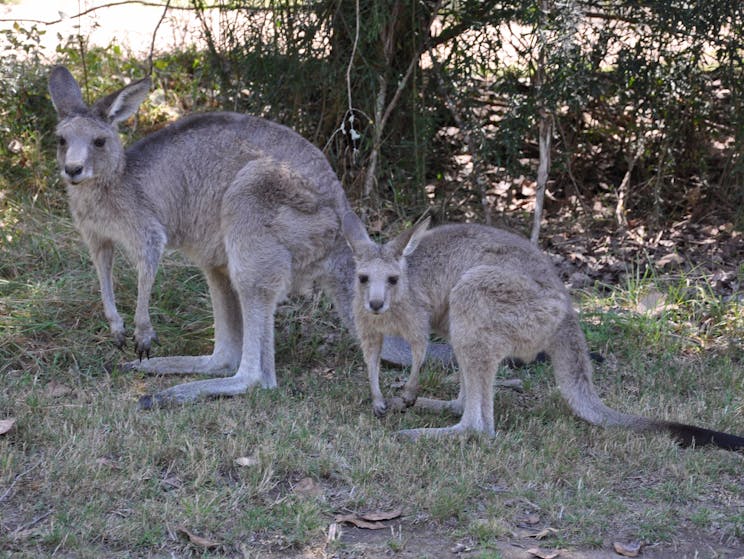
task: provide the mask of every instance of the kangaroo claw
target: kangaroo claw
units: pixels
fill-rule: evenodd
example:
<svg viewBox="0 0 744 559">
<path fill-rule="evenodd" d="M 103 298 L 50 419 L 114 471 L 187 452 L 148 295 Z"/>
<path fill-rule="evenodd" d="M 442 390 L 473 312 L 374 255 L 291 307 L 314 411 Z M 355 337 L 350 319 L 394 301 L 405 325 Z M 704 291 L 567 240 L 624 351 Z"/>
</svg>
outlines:
<svg viewBox="0 0 744 559">
<path fill-rule="evenodd" d="M 113 342 L 116 348 L 120 350 L 126 349 L 127 343 L 126 336 L 124 332 L 118 332 L 113 335 Z"/>
<path fill-rule="evenodd" d="M 387 414 L 388 408 L 386 402 L 382 401 L 381 403 L 373 403 L 373 409 L 374 415 L 378 418 L 383 418 Z"/>
</svg>

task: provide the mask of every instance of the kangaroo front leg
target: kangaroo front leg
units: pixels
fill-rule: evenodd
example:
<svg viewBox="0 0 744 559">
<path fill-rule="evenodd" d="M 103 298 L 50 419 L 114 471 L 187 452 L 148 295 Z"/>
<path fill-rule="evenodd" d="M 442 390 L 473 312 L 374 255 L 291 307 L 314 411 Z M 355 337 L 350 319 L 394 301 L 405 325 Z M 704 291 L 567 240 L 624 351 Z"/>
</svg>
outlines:
<svg viewBox="0 0 744 559">
<path fill-rule="evenodd" d="M 157 335 L 152 326 L 149 313 L 149 305 L 152 288 L 160 259 L 165 245 L 165 238 L 163 234 L 154 232 L 148 235 L 145 245 L 137 256 L 138 278 L 138 289 L 136 309 L 134 319 L 135 325 L 134 336 L 136 353 L 140 361 L 144 355 L 149 358 L 152 344 L 158 341 Z"/>
<path fill-rule="evenodd" d="M 126 339 L 124 323 L 116 308 L 112 274 L 113 262 L 113 245 L 111 241 L 105 241 L 98 239 L 89 239 L 90 249 L 99 280 L 101 296 L 104 310 L 104 314 L 110 326 L 112 336 L 116 345 L 120 349 L 126 345 Z"/>
<path fill-rule="evenodd" d="M 419 387 L 419 372 L 425 358 L 427 347 L 427 339 L 411 342 L 412 360 L 412 364 L 410 373 L 402 394 L 403 402 L 407 408 L 415 404 L 417 398 Z"/>
<path fill-rule="evenodd" d="M 368 373 L 368 377 L 373 401 L 373 411 L 376 417 L 383 417 L 387 411 L 387 405 L 379 385 L 379 375 L 382 345 L 384 338 L 380 335 L 374 335 L 369 340 L 365 340 L 362 347 Z"/>
</svg>

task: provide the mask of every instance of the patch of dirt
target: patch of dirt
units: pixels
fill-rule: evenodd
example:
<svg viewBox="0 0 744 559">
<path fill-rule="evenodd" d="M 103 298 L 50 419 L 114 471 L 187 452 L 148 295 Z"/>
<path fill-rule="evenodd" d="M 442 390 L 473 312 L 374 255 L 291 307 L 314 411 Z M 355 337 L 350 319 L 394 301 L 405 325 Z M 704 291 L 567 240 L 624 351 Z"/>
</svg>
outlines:
<svg viewBox="0 0 744 559">
<path fill-rule="evenodd" d="M 613 542 L 604 542 L 601 550 L 571 550 L 552 547 L 549 541 L 537 541 L 533 539 L 510 539 L 490 544 L 486 548 L 469 538 L 456 538 L 447 534 L 446 530 L 439 531 L 423 526 L 415 526 L 404 522 L 394 523 L 386 530 L 368 530 L 351 527 L 342 527 L 340 536 L 335 542 L 320 548 L 288 552 L 260 554 L 267 559 L 381 559 L 385 558 L 410 559 L 432 558 L 441 559 L 474 559 L 489 551 L 497 551 L 503 559 L 537 559 L 539 555 L 529 551 L 539 549 L 545 558 L 557 553 L 556 559 L 617 559 L 623 556 L 613 551 Z M 696 539 L 694 534 L 689 534 L 689 538 L 683 536 L 677 544 L 654 544 L 643 546 L 638 557 L 647 559 L 744 558 L 744 546 L 714 545 L 704 539 Z"/>
</svg>

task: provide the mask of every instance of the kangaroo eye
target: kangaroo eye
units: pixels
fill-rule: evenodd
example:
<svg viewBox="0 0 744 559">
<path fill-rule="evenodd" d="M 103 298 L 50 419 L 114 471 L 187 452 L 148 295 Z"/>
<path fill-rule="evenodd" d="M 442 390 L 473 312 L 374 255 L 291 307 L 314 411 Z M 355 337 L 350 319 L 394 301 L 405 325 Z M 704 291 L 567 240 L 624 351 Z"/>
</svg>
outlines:
<svg viewBox="0 0 744 559">
<path fill-rule="evenodd" d="M 391 276 L 387 278 L 387 281 L 389 285 L 393 286 L 397 285 L 398 281 L 398 276 Z"/>
<path fill-rule="evenodd" d="M 93 142 L 94 146 L 95 146 L 99 148 L 105 147 L 104 146 L 106 142 L 106 138 L 95 138 Z"/>
<path fill-rule="evenodd" d="M 369 279 L 368 275 L 362 274 L 358 276 L 359 283 L 362 284 L 367 284 L 369 280 Z"/>
<path fill-rule="evenodd" d="M 58 145 L 61 147 L 65 147 L 67 143 L 65 138 L 60 136 L 59 138 L 58 136 Z"/>
</svg>

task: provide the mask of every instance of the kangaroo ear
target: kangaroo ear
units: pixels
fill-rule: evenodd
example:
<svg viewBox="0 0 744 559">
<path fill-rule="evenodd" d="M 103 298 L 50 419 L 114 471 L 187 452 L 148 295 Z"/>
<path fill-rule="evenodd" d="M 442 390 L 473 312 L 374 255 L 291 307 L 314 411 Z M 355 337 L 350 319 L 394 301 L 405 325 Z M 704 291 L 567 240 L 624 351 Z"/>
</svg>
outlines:
<svg viewBox="0 0 744 559">
<path fill-rule="evenodd" d="M 151 86 L 151 79 L 147 77 L 132 83 L 119 90 L 100 99 L 93 106 L 93 110 L 102 118 L 113 124 L 126 120 L 135 113 L 148 94 Z"/>
<path fill-rule="evenodd" d="M 431 222 L 431 217 L 428 216 L 417 223 L 412 227 L 399 235 L 390 242 L 393 247 L 396 253 L 404 257 L 411 255 L 415 251 L 426 232 Z"/>
<path fill-rule="evenodd" d="M 372 243 L 362 222 L 359 218 L 353 211 L 349 211 L 344 216 L 342 222 L 342 231 L 347 242 L 354 253 L 358 253 L 361 248 Z"/>
<path fill-rule="evenodd" d="M 70 72 L 64 66 L 55 66 L 50 74 L 48 86 L 52 102 L 57 113 L 60 119 L 64 118 L 72 114 L 81 113 L 85 112 L 87 108 L 83 100 L 81 91 L 79 86 Z"/>
</svg>

